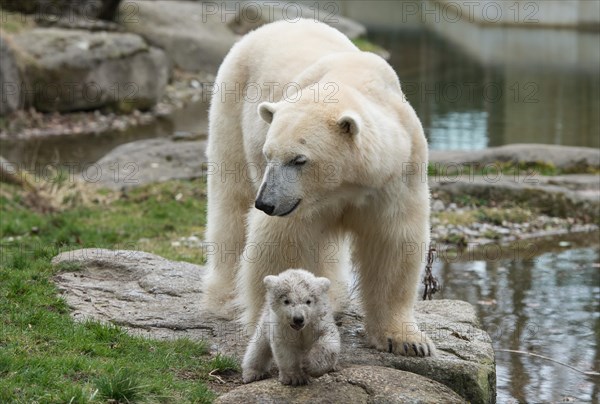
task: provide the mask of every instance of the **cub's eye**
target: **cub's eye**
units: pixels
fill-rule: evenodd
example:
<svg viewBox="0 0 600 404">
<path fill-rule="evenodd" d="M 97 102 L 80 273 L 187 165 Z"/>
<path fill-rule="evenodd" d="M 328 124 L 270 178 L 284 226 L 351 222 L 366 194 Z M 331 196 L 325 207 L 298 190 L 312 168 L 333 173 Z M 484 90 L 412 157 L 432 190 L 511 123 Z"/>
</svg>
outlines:
<svg viewBox="0 0 600 404">
<path fill-rule="evenodd" d="M 285 299 L 284 302 L 285 305 L 289 305 L 290 303 L 291 302 L 287 299 Z"/>
<path fill-rule="evenodd" d="M 289 165 L 297 166 L 301 166 L 307 163 L 307 157 L 303 155 L 299 155 L 292 159 L 289 163 Z"/>
<path fill-rule="evenodd" d="M 312 304 L 311 303 L 311 300 L 307 300 L 306 303 L 308 305 Z"/>
</svg>

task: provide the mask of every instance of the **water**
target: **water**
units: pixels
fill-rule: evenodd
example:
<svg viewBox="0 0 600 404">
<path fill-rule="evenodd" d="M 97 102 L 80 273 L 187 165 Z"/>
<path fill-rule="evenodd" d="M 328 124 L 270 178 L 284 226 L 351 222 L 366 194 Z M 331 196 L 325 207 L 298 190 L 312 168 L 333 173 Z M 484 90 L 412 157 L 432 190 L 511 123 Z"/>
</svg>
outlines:
<svg viewBox="0 0 600 404">
<path fill-rule="evenodd" d="M 600 402 L 600 377 L 587 377 L 568 368 L 550 361 L 525 355 L 499 351 L 503 349 L 531 352 L 551 358 L 585 371 L 600 371 L 600 249 L 596 234 L 590 237 L 591 245 L 565 250 L 551 249 L 527 260 L 502 259 L 498 260 L 474 260 L 450 263 L 438 262 L 434 269 L 434 275 L 438 276 L 443 285 L 440 298 L 458 299 L 467 301 L 475 306 L 484 328 L 491 336 L 496 354 L 497 366 L 497 399 L 498 403 L 523 402 L 559 402 L 567 399 L 588 402 Z"/>
<path fill-rule="evenodd" d="M 447 24 L 449 28 L 437 25 L 429 31 L 423 28 L 400 31 L 383 31 L 371 30 L 371 39 L 391 51 L 392 56 L 390 62 L 399 75 L 404 91 L 422 121 L 431 149 L 473 150 L 513 143 L 535 143 L 595 147 L 600 147 L 600 35 L 566 30 L 548 30 L 480 28 L 471 25 Z M 557 47 L 553 54 L 547 50 L 549 44 Z M 579 53 L 572 56 L 573 48 Z"/>
<path fill-rule="evenodd" d="M 83 134 L 64 136 L 52 136 L 41 138 L 20 139 L 16 141 L 5 139 L 0 140 L 0 154 L 9 161 L 19 164 L 23 168 L 41 173 L 47 165 L 65 165 L 76 171 L 94 163 L 119 145 L 139 140 L 160 137 L 168 137 L 179 131 L 188 132 L 196 134 L 206 134 L 208 126 L 208 102 L 199 101 L 190 103 L 183 108 L 175 111 L 171 116 L 158 118 L 154 123 L 130 128 L 123 131 L 115 131 L 99 134 Z"/>
</svg>

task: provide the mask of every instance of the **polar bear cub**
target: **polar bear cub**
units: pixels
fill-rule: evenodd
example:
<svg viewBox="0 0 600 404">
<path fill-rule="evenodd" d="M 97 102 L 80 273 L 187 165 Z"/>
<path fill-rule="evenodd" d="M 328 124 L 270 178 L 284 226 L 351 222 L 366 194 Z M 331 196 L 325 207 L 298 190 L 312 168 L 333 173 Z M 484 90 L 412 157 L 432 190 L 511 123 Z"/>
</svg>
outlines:
<svg viewBox="0 0 600 404">
<path fill-rule="evenodd" d="M 270 275 L 263 278 L 266 289 L 266 303 L 256 330 L 248 346 L 242 365 L 243 381 L 247 383 L 267 378 L 273 357 L 279 370 L 279 379 L 281 383 L 289 385 L 300 385 L 308 383 L 310 376 L 317 377 L 335 369 L 340 351 L 340 335 L 334 320 L 327 292 L 331 282 L 325 277 L 316 277 L 310 272 L 300 269 L 289 269 L 277 276 Z"/>
</svg>

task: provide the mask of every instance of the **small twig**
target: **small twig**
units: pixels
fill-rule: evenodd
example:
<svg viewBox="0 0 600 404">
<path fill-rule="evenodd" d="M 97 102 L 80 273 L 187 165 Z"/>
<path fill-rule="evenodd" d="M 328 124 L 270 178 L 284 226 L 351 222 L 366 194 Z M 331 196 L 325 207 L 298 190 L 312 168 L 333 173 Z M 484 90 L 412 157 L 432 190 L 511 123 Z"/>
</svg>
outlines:
<svg viewBox="0 0 600 404">
<path fill-rule="evenodd" d="M 432 295 L 440 290 L 440 286 L 437 278 L 433 276 L 432 272 L 432 268 L 436 249 L 434 247 L 430 247 L 428 252 L 427 263 L 425 269 L 425 274 L 423 279 L 423 283 L 425 286 L 422 298 L 424 300 L 432 300 Z"/>
<path fill-rule="evenodd" d="M 209 376 L 214 378 L 218 380 L 220 383 L 225 384 L 227 383 L 219 376 L 212 373 L 219 370 L 220 369 L 214 369 L 208 373 Z"/>
<path fill-rule="evenodd" d="M 570 365 L 548 357 L 541 355 L 529 352 L 516 350 L 504 349 L 496 349 L 496 351 L 515 353 L 527 355 L 537 357 L 562 365 L 582 374 L 590 376 L 600 376 L 600 372 L 590 371 L 583 371 Z"/>
</svg>

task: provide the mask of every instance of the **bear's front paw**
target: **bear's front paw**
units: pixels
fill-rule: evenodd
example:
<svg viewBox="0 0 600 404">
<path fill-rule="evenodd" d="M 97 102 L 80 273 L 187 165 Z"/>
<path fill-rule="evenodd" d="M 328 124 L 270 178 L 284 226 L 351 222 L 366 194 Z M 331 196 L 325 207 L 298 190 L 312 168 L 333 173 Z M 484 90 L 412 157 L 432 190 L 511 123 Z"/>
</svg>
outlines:
<svg viewBox="0 0 600 404">
<path fill-rule="evenodd" d="M 287 385 L 295 386 L 304 385 L 308 384 L 310 382 L 310 378 L 307 374 L 303 372 L 299 373 L 285 373 L 280 371 L 279 380 L 282 384 Z"/>
<path fill-rule="evenodd" d="M 420 331 L 414 332 L 408 333 L 403 333 L 399 332 L 395 333 L 389 333 L 381 338 L 374 339 L 373 343 L 378 350 L 406 356 L 410 356 L 427 357 L 436 355 L 436 351 L 435 346 L 428 336 Z"/>
<path fill-rule="evenodd" d="M 249 383 L 265 379 L 269 377 L 270 376 L 269 372 L 265 372 L 253 370 L 244 370 L 243 372 L 242 379 L 244 383 Z"/>
</svg>

